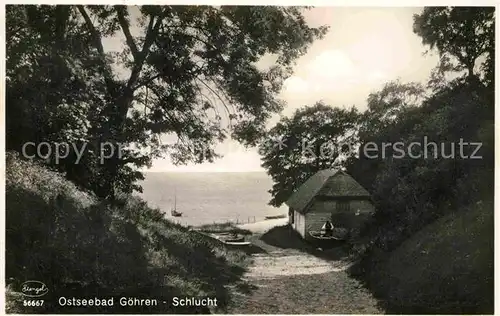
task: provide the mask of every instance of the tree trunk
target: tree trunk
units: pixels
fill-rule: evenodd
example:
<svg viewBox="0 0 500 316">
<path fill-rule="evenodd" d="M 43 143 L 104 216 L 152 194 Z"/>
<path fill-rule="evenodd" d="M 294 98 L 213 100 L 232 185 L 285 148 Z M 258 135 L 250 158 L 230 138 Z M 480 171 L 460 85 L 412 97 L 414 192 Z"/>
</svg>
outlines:
<svg viewBox="0 0 500 316">
<path fill-rule="evenodd" d="M 467 66 L 468 74 L 468 78 L 473 78 L 474 76 L 474 63 L 469 63 Z"/>
</svg>

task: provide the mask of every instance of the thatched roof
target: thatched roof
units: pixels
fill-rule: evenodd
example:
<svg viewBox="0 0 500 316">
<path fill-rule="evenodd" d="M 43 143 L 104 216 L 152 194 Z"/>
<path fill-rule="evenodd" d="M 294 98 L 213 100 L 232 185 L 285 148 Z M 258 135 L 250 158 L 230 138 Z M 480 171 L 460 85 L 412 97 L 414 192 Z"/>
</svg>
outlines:
<svg viewBox="0 0 500 316">
<path fill-rule="evenodd" d="M 312 176 L 294 192 L 286 203 L 291 208 L 301 213 L 305 213 L 312 200 L 316 197 L 319 196 L 326 198 L 352 197 L 365 198 L 369 198 L 371 194 L 365 189 L 349 175 L 341 170 L 331 169 L 325 169 L 318 172 Z"/>
</svg>

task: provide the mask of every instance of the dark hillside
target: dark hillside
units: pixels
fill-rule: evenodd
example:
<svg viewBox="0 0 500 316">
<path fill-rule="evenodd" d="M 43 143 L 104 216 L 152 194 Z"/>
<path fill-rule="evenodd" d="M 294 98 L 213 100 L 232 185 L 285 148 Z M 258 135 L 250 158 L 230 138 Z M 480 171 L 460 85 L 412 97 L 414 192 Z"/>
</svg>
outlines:
<svg viewBox="0 0 500 316">
<path fill-rule="evenodd" d="M 6 206 L 8 226 L 7 232 L 6 275 L 8 281 L 7 312 L 27 312 L 18 294 L 20 285 L 27 280 L 39 280 L 48 286 L 50 292 L 45 298 L 44 311 L 52 313 L 98 313 L 102 312 L 125 313 L 192 313 L 209 312 L 201 308 L 182 308 L 161 304 L 155 308 L 120 308 L 116 302 L 120 296 L 151 298 L 169 301 L 174 296 L 201 296 L 216 297 L 222 309 L 230 300 L 226 285 L 239 282 L 247 259 L 244 253 L 227 249 L 210 239 L 164 220 L 162 214 L 137 198 L 122 198 L 120 207 L 112 207 L 81 191 L 60 175 L 41 166 L 21 160 L 13 153 L 7 153 Z M 115 297 L 115 307 L 111 309 L 95 308 L 63 308 L 57 305 L 57 299 L 62 296 L 88 297 L 95 296 L 102 297 Z"/>
</svg>

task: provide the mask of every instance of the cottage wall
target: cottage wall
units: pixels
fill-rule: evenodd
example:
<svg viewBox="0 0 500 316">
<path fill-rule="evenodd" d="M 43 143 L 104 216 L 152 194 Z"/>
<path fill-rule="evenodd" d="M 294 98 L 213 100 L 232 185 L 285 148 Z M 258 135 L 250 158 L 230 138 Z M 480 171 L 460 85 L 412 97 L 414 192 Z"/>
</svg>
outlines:
<svg viewBox="0 0 500 316">
<path fill-rule="evenodd" d="M 332 221 L 333 226 L 340 226 L 355 230 L 358 230 L 371 219 L 371 215 L 375 210 L 373 205 L 368 200 L 349 200 L 349 204 L 350 212 L 342 212 L 337 209 L 337 200 L 332 200 L 320 201 L 316 200 L 311 206 L 305 217 L 305 231 L 319 231 L 327 220 Z M 356 214 L 359 209 L 359 215 Z"/>
<path fill-rule="evenodd" d="M 306 233 L 305 235 L 306 229 L 305 230 L 306 224 L 306 217 L 302 214 L 296 211 L 294 211 L 294 217 L 295 215 L 294 222 L 294 230 L 296 230 L 304 239 L 306 235 Z"/>
<path fill-rule="evenodd" d="M 375 211 L 374 205 L 369 201 L 365 200 L 351 200 L 350 203 L 350 209 L 354 211 L 355 211 L 359 209 L 362 214 L 370 213 L 374 213 Z"/>
<path fill-rule="evenodd" d="M 291 224 L 294 230 L 297 230 L 297 220 L 298 222 L 297 216 L 297 212 L 295 211 L 293 211 L 293 215 L 294 219 L 292 224 Z"/>
</svg>

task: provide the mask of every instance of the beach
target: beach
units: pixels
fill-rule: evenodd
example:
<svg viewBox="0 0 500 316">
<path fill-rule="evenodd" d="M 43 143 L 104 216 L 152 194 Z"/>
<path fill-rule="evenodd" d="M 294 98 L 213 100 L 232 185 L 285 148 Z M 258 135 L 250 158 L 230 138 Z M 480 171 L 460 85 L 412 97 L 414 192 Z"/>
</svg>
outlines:
<svg viewBox="0 0 500 316">
<path fill-rule="evenodd" d="M 263 234 L 273 228 L 279 226 L 285 225 L 289 222 L 287 217 L 285 218 L 273 219 L 267 220 L 263 220 L 258 222 L 238 225 L 238 228 L 245 230 L 251 231 L 254 234 Z"/>
</svg>

